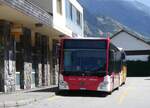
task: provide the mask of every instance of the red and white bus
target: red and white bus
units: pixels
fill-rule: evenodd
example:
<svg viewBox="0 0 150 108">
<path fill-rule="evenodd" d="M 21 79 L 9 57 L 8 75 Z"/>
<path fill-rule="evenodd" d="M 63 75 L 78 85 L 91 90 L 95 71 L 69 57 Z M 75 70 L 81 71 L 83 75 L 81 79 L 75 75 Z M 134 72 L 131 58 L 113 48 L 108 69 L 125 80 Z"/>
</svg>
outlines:
<svg viewBox="0 0 150 108">
<path fill-rule="evenodd" d="M 109 38 L 85 38 L 83 39 L 61 39 L 60 50 L 60 67 L 59 78 L 59 82 L 58 86 L 59 90 L 79 90 L 98 91 L 102 91 L 111 93 L 114 89 L 119 87 L 121 84 L 125 83 L 126 77 L 125 52 L 120 48 L 115 47 L 112 43 L 111 43 Z"/>
</svg>

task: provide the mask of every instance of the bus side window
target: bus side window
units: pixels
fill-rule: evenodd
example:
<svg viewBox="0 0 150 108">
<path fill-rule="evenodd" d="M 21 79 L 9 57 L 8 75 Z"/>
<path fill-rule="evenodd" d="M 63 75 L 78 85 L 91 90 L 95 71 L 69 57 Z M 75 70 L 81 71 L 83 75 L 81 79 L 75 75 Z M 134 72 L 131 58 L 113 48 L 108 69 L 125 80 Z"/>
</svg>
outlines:
<svg viewBox="0 0 150 108">
<path fill-rule="evenodd" d="M 116 66 L 115 64 L 116 69 L 115 72 L 118 73 L 121 71 L 121 53 L 118 51 L 116 54 Z"/>
<path fill-rule="evenodd" d="M 114 50 L 110 50 L 109 53 L 109 68 L 108 72 L 109 70 L 109 75 L 112 75 L 110 74 L 114 71 L 115 67 L 114 69 L 115 65 L 115 51 Z"/>
</svg>

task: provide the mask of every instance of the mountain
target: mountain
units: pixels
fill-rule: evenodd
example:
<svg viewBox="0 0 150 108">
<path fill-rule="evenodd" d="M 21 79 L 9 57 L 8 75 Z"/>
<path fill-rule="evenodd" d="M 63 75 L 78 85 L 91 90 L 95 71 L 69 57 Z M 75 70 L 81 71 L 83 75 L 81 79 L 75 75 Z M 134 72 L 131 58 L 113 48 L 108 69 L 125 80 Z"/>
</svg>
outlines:
<svg viewBox="0 0 150 108">
<path fill-rule="evenodd" d="M 84 14 L 85 18 L 84 23 L 84 27 L 85 33 L 84 31 L 85 36 L 89 37 L 94 36 L 92 37 L 97 37 L 106 35 L 107 32 L 108 34 L 108 32 L 112 34 L 117 32 L 118 31 L 122 28 L 121 24 L 120 24 L 116 21 L 108 17 L 100 16 L 95 16 L 92 14 L 86 9 L 85 11 L 84 9 Z"/>
<path fill-rule="evenodd" d="M 136 1 L 120 0 L 78 0 L 81 5 L 85 8 L 84 11 L 85 25 L 90 25 L 87 27 L 92 28 L 88 31 L 90 31 L 94 33 L 100 29 L 102 31 L 110 32 L 112 33 L 116 31 L 120 28 L 121 28 L 121 25 L 125 25 L 124 26 L 145 36 L 150 38 L 150 29 L 149 31 L 150 25 L 150 7 L 147 6 L 141 3 Z M 96 31 L 94 31 L 91 29 L 94 29 Z M 94 28 L 91 27 L 94 26 Z M 95 18 L 96 20 L 93 19 Z M 91 14 L 88 14 L 89 13 Z"/>
</svg>

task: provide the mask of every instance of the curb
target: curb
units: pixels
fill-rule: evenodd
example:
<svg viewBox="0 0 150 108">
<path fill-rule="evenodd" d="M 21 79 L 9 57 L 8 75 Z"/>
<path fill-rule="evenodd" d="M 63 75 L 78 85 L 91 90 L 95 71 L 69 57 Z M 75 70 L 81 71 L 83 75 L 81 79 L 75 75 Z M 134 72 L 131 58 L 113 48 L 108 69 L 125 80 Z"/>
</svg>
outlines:
<svg viewBox="0 0 150 108">
<path fill-rule="evenodd" d="M 36 97 L 38 98 L 26 99 L 14 101 L 9 101 L 7 102 L 3 101 L 5 102 L 0 102 L 0 108 L 13 107 L 24 106 L 38 101 L 49 98 L 50 97 L 54 97 L 55 95 L 55 93 L 51 93 L 51 95 L 46 97 L 38 97 L 40 98 Z"/>
<path fill-rule="evenodd" d="M 56 85 L 50 85 L 52 86 L 47 86 L 43 87 L 35 88 L 27 90 L 19 90 L 15 92 L 18 93 L 20 93 L 18 92 L 23 93 L 32 92 L 45 90 L 46 89 L 51 89 L 59 87 Z"/>
</svg>

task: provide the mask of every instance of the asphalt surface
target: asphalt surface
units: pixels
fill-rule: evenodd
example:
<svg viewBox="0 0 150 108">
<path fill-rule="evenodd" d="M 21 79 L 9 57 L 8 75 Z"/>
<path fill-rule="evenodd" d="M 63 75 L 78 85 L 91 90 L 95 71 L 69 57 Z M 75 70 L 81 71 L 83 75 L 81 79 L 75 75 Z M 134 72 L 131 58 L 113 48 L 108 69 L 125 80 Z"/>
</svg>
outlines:
<svg viewBox="0 0 150 108">
<path fill-rule="evenodd" d="M 72 92 L 66 93 L 45 99 L 38 102 L 33 103 L 26 106 L 20 107 L 21 108 L 150 108 L 150 100 L 149 102 L 150 94 L 150 77 L 130 77 L 128 78 L 127 79 L 126 84 L 120 87 L 119 90 L 115 90 L 111 95 L 107 95 L 103 93 L 95 92 Z"/>
<path fill-rule="evenodd" d="M 55 96 L 55 92 L 53 91 L 56 91 L 57 87 L 56 89 L 56 86 L 47 86 L 49 87 L 37 88 L 30 90 L 17 91 L 14 93 L 0 93 L 0 108 L 15 107 L 23 106 L 26 105 L 36 102 L 40 101 L 44 99 L 45 99 Z"/>
</svg>

